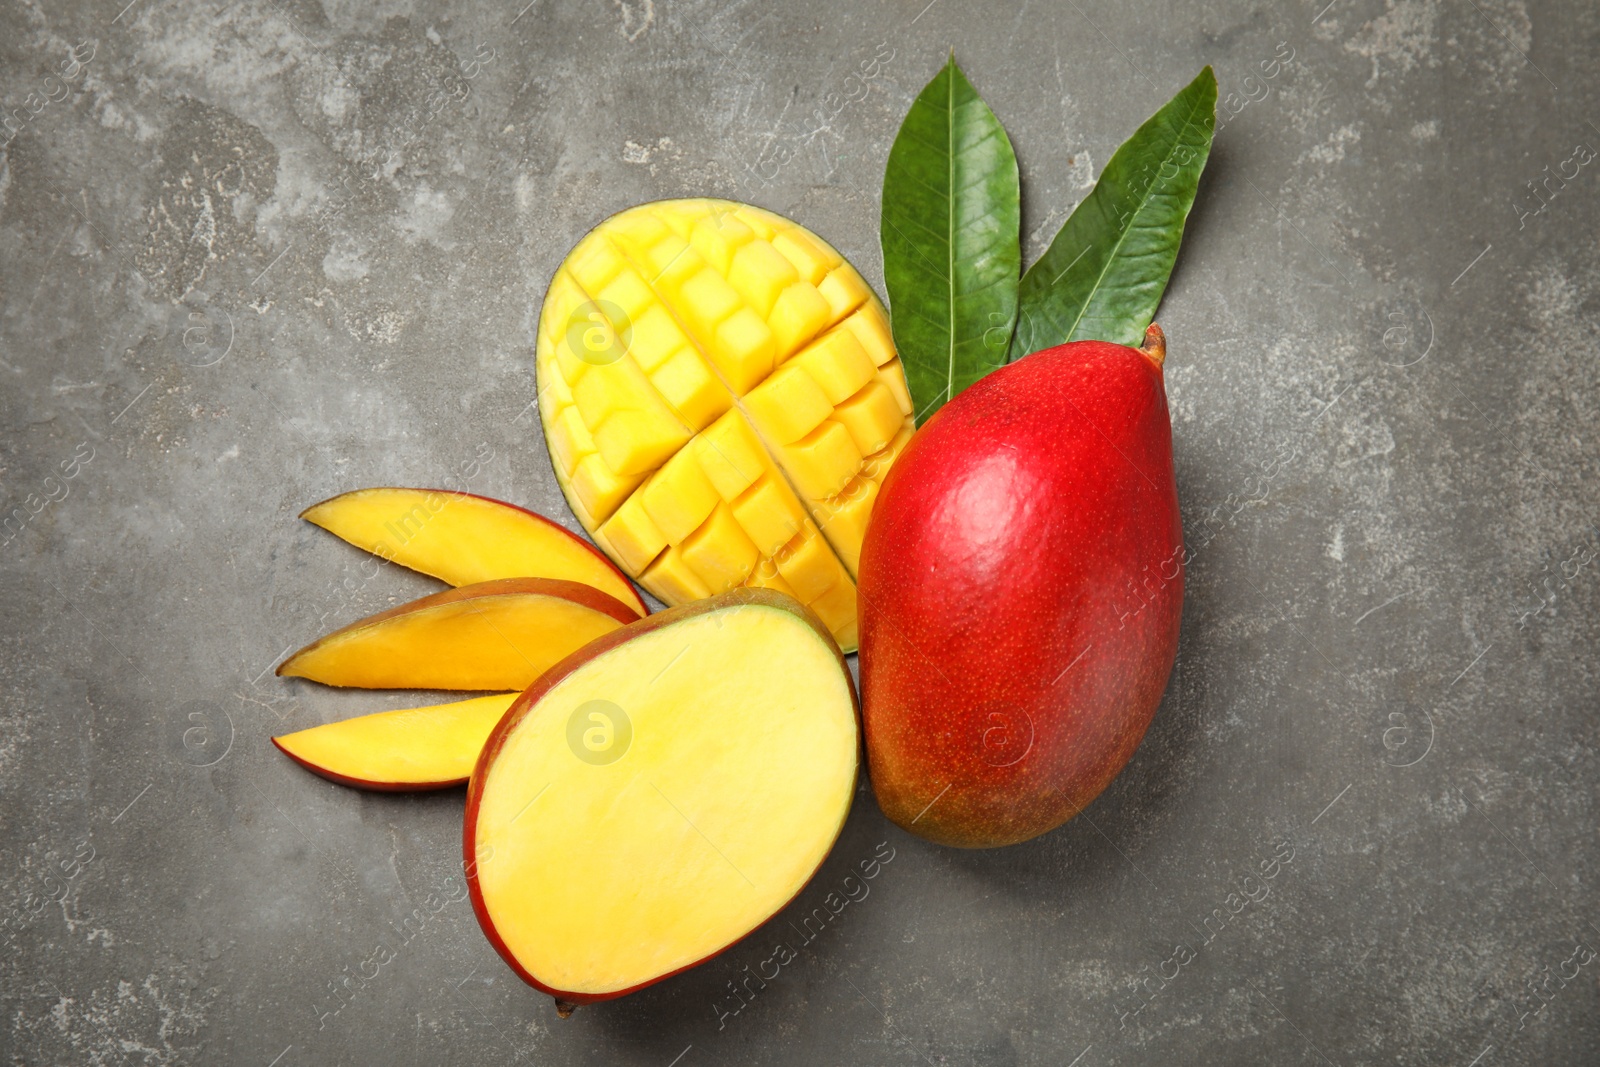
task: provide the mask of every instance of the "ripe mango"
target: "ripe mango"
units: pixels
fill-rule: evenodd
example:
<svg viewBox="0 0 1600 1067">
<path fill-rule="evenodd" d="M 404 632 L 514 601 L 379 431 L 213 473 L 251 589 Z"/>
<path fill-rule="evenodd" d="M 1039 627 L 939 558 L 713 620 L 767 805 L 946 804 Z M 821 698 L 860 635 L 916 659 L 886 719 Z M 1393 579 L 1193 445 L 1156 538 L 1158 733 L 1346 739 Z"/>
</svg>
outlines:
<svg viewBox="0 0 1600 1067">
<path fill-rule="evenodd" d="M 644 204 L 609 218 L 584 237 L 560 266 L 547 292 L 538 329 L 536 359 L 541 417 L 558 482 L 581 523 L 619 566 L 665 604 L 676 605 L 746 585 L 793 594 L 816 613 L 846 651 L 856 648 L 856 573 L 864 531 L 881 481 L 914 432 L 910 397 L 883 307 L 857 272 L 827 243 L 792 221 L 749 205 L 694 198 Z"/>
<path fill-rule="evenodd" d="M 959 394 L 926 422 L 887 482 L 862 554 L 860 672 L 866 745 L 874 790 L 884 815 L 907 831 L 951 847 L 987 848 L 1027 841 L 1078 815 L 1128 763 L 1156 713 L 1176 657 L 1186 565 L 1164 378 L 1165 335 L 1152 324 L 1140 349 L 1089 339 L 1046 349 L 999 368 Z"/>
</svg>

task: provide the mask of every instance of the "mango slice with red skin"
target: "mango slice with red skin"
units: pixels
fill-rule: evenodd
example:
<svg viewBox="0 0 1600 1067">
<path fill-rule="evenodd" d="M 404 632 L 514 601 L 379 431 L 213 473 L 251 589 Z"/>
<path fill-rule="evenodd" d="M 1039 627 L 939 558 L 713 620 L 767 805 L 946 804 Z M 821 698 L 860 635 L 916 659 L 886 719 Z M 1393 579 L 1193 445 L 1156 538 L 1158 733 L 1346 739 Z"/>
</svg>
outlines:
<svg viewBox="0 0 1600 1067">
<path fill-rule="evenodd" d="M 335 631 L 293 654 L 276 669 L 279 676 L 300 677 L 334 686 L 463 690 L 520 690 L 535 681 L 547 668 L 594 639 L 639 619 L 631 607 L 592 587 L 574 582 L 541 578 L 518 578 L 486 582 L 444 591 L 374 615 Z"/>
<path fill-rule="evenodd" d="M 288 757 L 310 771 L 340 784 L 376 791 L 419 791 L 465 784 L 493 728 L 519 694 L 507 693 L 412 709 L 379 712 L 330 723 L 272 738 L 273 744 Z"/>
<path fill-rule="evenodd" d="M 307 508 L 301 517 L 382 558 L 458 586 L 505 578 L 542 577 L 586 583 L 630 605 L 641 616 L 649 612 L 627 577 L 601 553 L 580 538 L 539 514 L 512 504 L 471 493 L 423 488 L 374 487 L 344 493 Z"/>
</svg>

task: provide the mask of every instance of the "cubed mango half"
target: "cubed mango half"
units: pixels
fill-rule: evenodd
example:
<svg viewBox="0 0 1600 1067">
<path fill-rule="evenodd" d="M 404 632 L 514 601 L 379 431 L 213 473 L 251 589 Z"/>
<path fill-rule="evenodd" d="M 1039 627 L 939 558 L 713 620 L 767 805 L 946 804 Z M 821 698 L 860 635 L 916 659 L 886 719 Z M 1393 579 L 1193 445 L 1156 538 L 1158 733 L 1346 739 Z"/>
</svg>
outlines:
<svg viewBox="0 0 1600 1067">
<path fill-rule="evenodd" d="M 582 239 L 553 278 L 541 315 L 536 353 L 541 418 L 559 483 L 579 518 L 623 570 L 669 606 L 745 585 L 790 591 L 814 610 L 846 651 L 855 647 L 855 570 L 865 526 L 880 483 L 913 431 L 910 397 L 884 309 L 854 267 L 824 240 L 788 219 L 752 206 L 696 198 L 645 204 L 611 217 Z"/>
</svg>

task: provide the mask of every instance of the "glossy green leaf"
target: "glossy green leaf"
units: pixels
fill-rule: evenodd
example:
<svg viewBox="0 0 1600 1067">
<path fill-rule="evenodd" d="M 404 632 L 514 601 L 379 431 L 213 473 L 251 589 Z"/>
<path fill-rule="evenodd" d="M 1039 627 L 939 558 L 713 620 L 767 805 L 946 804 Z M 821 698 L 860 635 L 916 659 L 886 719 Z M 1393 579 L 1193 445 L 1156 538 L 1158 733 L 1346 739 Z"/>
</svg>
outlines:
<svg viewBox="0 0 1600 1067">
<path fill-rule="evenodd" d="M 1078 205 L 1043 256 L 1025 273 L 1020 286 L 1019 319 L 1010 346 L 1011 359 L 1073 340 L 1098 339 L 1137 347 L 1157 309 L 1175 261 L 1185 225 L 1212 142 L 1217 86 L 1209 66 L 1137 130 L 1112 156 L 1090 194 Z"/>
<path fill-rule="evenodd" d="M 907 115 L 889 153 L 883 189 L 881 237 L 893 335 L 904 367 L 919 424 L 964 387 L 1006 362 L 1007 345 L 1015 322 L 1020 268 L 1019 176 L 1015 156 L 1003 127 L 957 67 L 953 57 L 920 93 Z"/>
</svg>

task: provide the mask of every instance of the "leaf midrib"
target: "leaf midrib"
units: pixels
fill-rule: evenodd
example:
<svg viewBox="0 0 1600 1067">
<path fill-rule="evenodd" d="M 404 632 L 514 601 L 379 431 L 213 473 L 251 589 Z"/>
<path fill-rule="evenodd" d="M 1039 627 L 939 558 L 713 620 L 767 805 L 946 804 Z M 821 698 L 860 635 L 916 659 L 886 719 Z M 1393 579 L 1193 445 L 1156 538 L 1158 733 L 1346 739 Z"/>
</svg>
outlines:
<svg viewBox="0 0 1600 1067">
<path fill-rule="evenodd" d="M 948 160 L 946 190 L 947 213 L 946 248 L 947 261 L 946 276 L 948 298 L 947 367 L 945 395 L 946 402 L 953 397 L 956 342 L 955 251 L 954 245 L 955 229 L 954 173 L 956 165 L 954 136 L 955 86 L 953 53 L 946 67 L 947 87 L 947 137 L 946 148 Z"/>
</svg>

